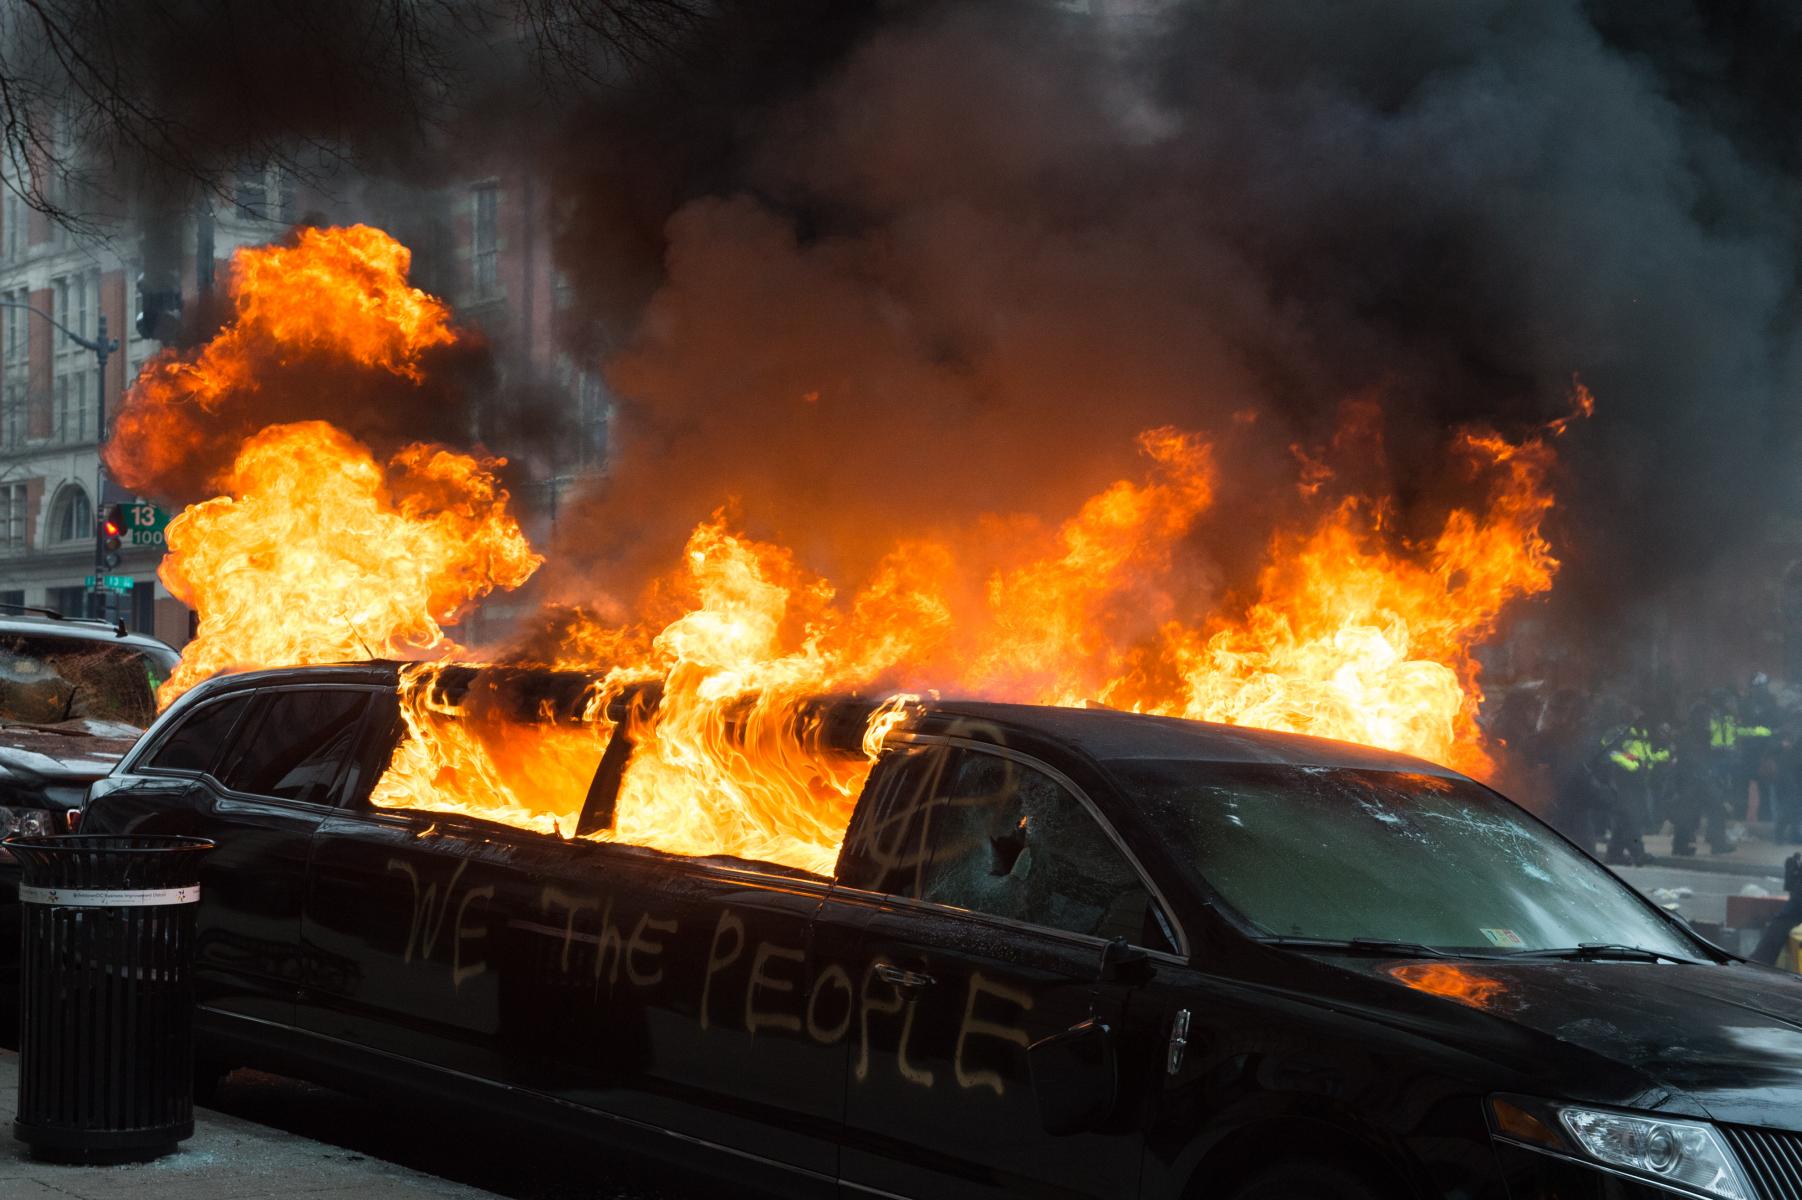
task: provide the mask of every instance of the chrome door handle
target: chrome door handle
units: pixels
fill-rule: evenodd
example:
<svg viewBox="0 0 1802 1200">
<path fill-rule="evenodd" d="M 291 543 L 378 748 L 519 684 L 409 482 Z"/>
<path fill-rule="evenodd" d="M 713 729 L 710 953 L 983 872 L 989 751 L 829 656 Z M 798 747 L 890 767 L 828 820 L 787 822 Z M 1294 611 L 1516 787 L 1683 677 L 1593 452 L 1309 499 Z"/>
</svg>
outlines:
<svg viewBox="0 0 1802 1200">
<path fill-rule="evenodd" d="M 910 990 L 918 990 L 934 984 L 935 980 L 929 975 L 905 970 L 888 963 L 877 963 L 874 969 L 879 978 L 899 988 Z"/>
<path fill-rule="evenodd" d="M 1173 1019 L 1171 1033 L 1167 1048 L 1167 1074 L 1175 1077 L 1181 1069 L 1187 1045 L 1191 1016 L 1190 1011 L 1185 1008 L 1178 1011 Z"/>
</svg>

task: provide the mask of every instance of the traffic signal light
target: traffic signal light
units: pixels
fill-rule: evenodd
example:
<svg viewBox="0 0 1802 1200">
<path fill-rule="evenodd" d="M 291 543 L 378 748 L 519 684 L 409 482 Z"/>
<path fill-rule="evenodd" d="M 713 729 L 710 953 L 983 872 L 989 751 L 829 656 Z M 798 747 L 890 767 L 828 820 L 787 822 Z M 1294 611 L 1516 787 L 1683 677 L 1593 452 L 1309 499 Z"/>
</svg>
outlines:
<svg viewBox="0 0 1802 1200">
<path fill-rule="evenodd" d="M 102 563 L 109 569 L 119 565 L 125 530 L 122 505 L 106 505 L 102 510 L 98 530 L 103 552 Z"/>
<path fill-rule="evenodd" d="M 138 310 L 135 320 L 136 328 L 140 336 L 166 342 L 172 340 L 179 334 L 182 314 L 182 297 L 177 280 L 167 272 L 141 274 L 138 280 Z"/>
</svg>

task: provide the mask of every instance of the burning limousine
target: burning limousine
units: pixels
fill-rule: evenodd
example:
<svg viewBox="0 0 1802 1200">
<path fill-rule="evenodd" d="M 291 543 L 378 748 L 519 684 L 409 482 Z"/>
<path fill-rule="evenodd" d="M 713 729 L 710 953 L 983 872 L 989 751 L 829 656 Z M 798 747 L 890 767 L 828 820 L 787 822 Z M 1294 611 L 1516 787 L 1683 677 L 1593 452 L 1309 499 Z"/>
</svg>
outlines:
<svg viewBox="0 0 1802 1200">
<path fill-rule="evenodd" d="M 774 753 L 790 791 L 816 794 L 821 853 L 795 852 L 756 830 L 769 799 L 749 787 L 718 797 L 733 853 L 672 852 L 674 756 L 645 754 L 661 705 L 655 689 L 596 691 L 591 679 L 552 673 L 412 668 L 375 663 L 221 676 L 184 695 L 89 798 L 83 831 L 198 834 L 217 840 L 201 889 L 200 1036 L 208 1071 L 246 1064 L 359 1088 L 382 1087 L 509 1110 L 641 1154 L 660 1154 L 781 1195 L 1199 1197 L 1257 1200 L 1681 1196 L 1765 1200 L 1802 1196 L 1802 981 L 1714 949 L 1521 808 L 1448 769 L 1351 744 L 1113 712 L 981 703 L 818 701 L 771 732 L 728 718 L 710 733 L 717 758 Z M 466 801 L 482 773 L 512 773 L 481 811 Z M 783 758 L 771 736 L 806 750 Z"/>
</svg>

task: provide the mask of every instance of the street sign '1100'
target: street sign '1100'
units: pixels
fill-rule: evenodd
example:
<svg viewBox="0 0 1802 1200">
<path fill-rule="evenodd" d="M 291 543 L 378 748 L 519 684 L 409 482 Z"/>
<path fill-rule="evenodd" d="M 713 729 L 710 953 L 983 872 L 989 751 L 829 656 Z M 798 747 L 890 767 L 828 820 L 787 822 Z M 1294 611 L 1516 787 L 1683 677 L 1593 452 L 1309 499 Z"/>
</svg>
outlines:
<svg viewBox="0 0 1802 1200">
<path fill-rule="evenodd" d="M 132 503 L 124 506 L 124 533 L 122 539 L 127 546 L 150 547 L 163 547 L 165 540 L 165 530 L 170 520 L 170 514 L 157 505 L 149 503 Z"/>
</svg>

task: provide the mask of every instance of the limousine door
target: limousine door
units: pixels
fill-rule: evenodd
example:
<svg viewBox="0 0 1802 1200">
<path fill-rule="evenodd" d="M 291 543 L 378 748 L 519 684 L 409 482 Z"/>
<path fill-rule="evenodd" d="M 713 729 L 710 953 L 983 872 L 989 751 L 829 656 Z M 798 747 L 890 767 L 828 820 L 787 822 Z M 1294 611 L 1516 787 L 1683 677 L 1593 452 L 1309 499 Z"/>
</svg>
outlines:
<svg viewBox="0 0 1802 1200">
<path fill-rule="evenodd" d="M 849 1192 L 913 1196 L 1122 1196 L 1136 1193 L 1144 1138 L 1134 1122 L 1117 1132 L 1045 1133 L 1027 1061 L 1027 1046 L 1092 1020 L 1120 1029 L 1133 985 L 1103 978 L 1103 952 L 1112 937 L 1152 941 L 1152 902 L 1136 871 L 1067 781 L 1020 758 L 973 747 L 914 745 L 892 751 L 858 810 L 823 925 L 866 922 L 853 972 L 858 999 L 857 1039 L 847 1071 L 847 1127 L 840 1179 Z"/>
<path fill-rule="evenodd" d="M 317 831 L 305 934 L 322 983 L 301 1002 L 301 1023 L 329 1037 L 480 1079 L 521 1087 L 616 1119 L 582 1123 L 591 1133 L 623 1135 L 639 1150 L 675 1152 L 688 1161 L 710 1147 L 729 1152 L 736 1179 L 754 1178 L 786 1195 L 830 1195 L 835 1187 L 845 1051 L 841 1040 L 810 1037 L 808 1020 L 844 1020 L 830 1004 L 809 1010 L 806 987 L 812 962 L 811 924 L 826 895 L 827 881 L 760 865 L 692 862 L 631 846 L 557 839 L 429 812 L 376 810 L 356 795 Z M 385 761 L 393 736 L 376 747 Z"/>
<path fill-rule="evenodd" d="M 517 924 L 531 962 L 538 1019 L 519 1027 L 523 1057 L 534 1065 L 533 1088 L 678 1137 L 691 1150 L 718 1149 L 733 1156 L 735 1177 L 788 1196 L 833 1195 L 837 1172 L 849 1003 L 838 989 L 815 1001 L 808 985 L 817 975 L 812 923 L 827 893 L 827 881 L 763 864 L 680 860 L 630 845 L 571 845 L 566 868 L 544 880 L 542 895 Z"/>
<path fill-rule="evenodd" d="M 239 692 L 203 702 L 154 746 L 145 762 L 98 795 L 87 828 L 98 832 L 177 833 L 212 838 L 217 846 L 201 862 L 202 906 L 196 944 L 197 999 L 208 1010 L 287 1024 L 306 968 L 300 942 L 310 839 L 335 802 L 370 696 L 369 690 L 346 687 L 298 686 L 271 692 Z"/>
<path fill-rule="evenodd" d="M 501 997 L 507 970 L 507 914 L 526 911 L 535 891 L 511 864 L 513 836 L 530 843 L 533 835 L 499 830 L 455 816 L 373 809 L 357 795 L 321 823 L 315 835 L 304 934 L 314 972 L 297 1008 L 297 1023 L 335 1040 L 475 1077 L 512 1082 L 512 1069 L 499 1044 Z"/>
</svg>

